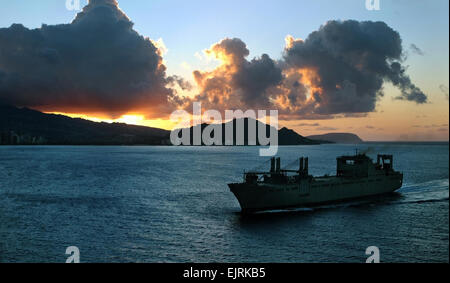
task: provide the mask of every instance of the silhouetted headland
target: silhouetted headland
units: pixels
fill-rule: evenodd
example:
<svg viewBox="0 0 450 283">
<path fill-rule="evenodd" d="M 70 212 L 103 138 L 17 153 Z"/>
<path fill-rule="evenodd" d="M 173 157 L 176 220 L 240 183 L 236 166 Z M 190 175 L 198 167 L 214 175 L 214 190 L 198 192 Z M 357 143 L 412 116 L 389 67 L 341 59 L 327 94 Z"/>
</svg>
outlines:
<svg viewBox="0 0 450 283">
<path fill-rule="evenodd" d="M 115 123 L 95 122 L 79 118 L 73 118 L 62 115 L 48 114 L 26 108 L 19 108 L 11 106 L 0 105 L 0 145 L 171 145 L 170 138 L 170 131 L 162 129 L 143 126 L 131 125 L 120 123 Z M 292 130 L 285 128 L 278 130 L 279 140 L 279 145 L 314 145 L 330 142 L 324 141 L 318 141 L 306 138 Z M 248 125 L 249 119 L 245 117 L 244 122 L 245 145 L 249 145 L 248 138 Z M 236 127 L 237 119 L 229 122 L 234 124 L 233 136 L 236 137 Z M 267 136 L 270 131 L 270 126 L 266 124 L 266 130 Z M 225 138 L 225 126 L 223 125 L 222 130 Z M 203 124 L 201 126 L 203 130 L 208 124 Z M 192 136 L 193 127 L 190 128 L 192 140 Z M 232 145 L 236 145 L 235 137 Z M 223 137 L 223 145 L 226 141 Z"/>
<path fill-rule="evenodd" d="M 347 144 L 359 144 L 364 142 L 360 137 L 355 134 L 349 133 L 327 133 L 329 134 L 307 136 L 307 138 L 312 140 L 319 141 L 326 141 L 334 143 Z"/>
</svg>

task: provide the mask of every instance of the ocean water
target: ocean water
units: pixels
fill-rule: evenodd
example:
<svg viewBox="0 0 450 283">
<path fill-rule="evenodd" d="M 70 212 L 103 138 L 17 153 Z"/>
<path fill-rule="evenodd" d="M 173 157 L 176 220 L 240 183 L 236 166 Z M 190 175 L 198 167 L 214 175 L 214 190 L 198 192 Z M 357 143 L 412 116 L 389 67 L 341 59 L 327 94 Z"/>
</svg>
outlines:
<svg viewBox="0 0 450 283">
<path fill-rule="evenodd" d="M 4 147 L 0 147 L 0 262 L 65 262 L 68 257 L 65 253 L 67 246 L 79 247 L 81 262 L 366 262 L 365 249 L 370 246 L 378 246 L 381 262 L 449 262 L 449 143 L 433 144 L 409 144 L 375 143 L 359 145 L 360 150 L 368 149 L 368 154 L 374 158 L 377 152 L 394 154 L 394 167 L 405 174 L 404 187 L 396 194 L 372 199 L 316 208 L 266 212 L 251 216 L 242 216 L 237 201 L 227 187 L 227 183 L 241 181 L 243 169 L 268 168 L 267 158 L 258 157 L 258 147 Z M 355 147 L 347 145 L 322 145 L 318 146 L 281 146 L 278 153 L 285 165 L 301 156 L 310 156 L 310 173 L 317 175 L 334 174 L 337 156 L 354 152 Z"/>
</svg>

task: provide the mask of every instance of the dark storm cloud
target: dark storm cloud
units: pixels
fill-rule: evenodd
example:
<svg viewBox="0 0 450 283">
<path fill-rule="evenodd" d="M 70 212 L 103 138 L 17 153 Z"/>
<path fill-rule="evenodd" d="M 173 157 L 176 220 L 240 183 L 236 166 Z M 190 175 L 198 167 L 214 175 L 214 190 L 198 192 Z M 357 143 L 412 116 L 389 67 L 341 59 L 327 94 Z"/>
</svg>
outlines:
<svg viewBox="0 0 450 283">
<path fill-rule="evenodd" d="M 210 107 L 224 109 L 239 109 L 243 106 L 248 107 L 269 107 L 271 94 L 270 90 L 280 84 L 283 80 L 282 71 L 268 55 L 264 54 L 260 57 L 248 61 L 246 58 L 250 53 L 245 44 L 242 40 L 235 38 L 231 39 L 227 38 L 212 46 L 206 53 L 222 61 L 222 64 L 214 70 L 209 72 L 195 71 L 194 74 L 195 79 L 200 89 L 200 93 L 194 100 L 209 103 Z"/>
<path fill-rule="evenodd" d="M 227 38 L 218 43 L 213 45 L 211 49 L 205 52 L 217 56 L 224 56 L 231 62 L 237 64 L 244 62 L 246 57 L 249 55 L 249 51 L 245 43 L 241 39 L 235 38 Z"/>
<path fill-rule="evenodd" d="M 172 76 L 167 77 L 167 83 L 171 86 L 178 86 L 183 90 L 191 90 L 193 87 L 189 81 L 187 81 L 181 77 L 176 75 L 172 75 Z"/>
<path fill-rule="evenodd" d="M 396 97 L 396 99 L 403 100 L 414 101 L 419 104 L 427 103 L 427 96 L 417 87 L 412 83 L 409 77 L 405 74 L 405 70 L 402 65 L 398 62 L 393 62 L 390 67 L 391 67 L 388 76 L 391 82 L 401 90 L 401 96 Z"/>
<path fill-rule="evenodd" d="M 427 96 L 411 82 L 402 65 L 402 46 L 399 34 L 382 22 L 331 21 L 309 35 L 305 41 L 291 39 L 281 60 L 275 61 L 265 54 L 252 59 L 247 58 L 250 53 L 245 43 L 237 38 L 227 38 L 212 46 L 206 53 L 220 60 L 221 64 L 213 71 L 195 71 L 194 76 L 199 92 L 193 100 L 177 95 L 176 89 L 191 90 L 192 86 L 180 77 L 166 75 L 166 68 L 163 63 L 162 52 L 153 41 L 138 34 L 133 28 L 133 24 L 119 8 L 115 0 L 92 0 L 77 16 L 72 23 L 52 26 L 44 25 L 40 28 L 31 30 L 19 24 L 0 30 L 0 102 L 58 112 L 105 114 L 116 117 L 129 112 L 140 112 L 152 117 L 165 117 L 178 106 L 188 107 L 194 101 L 204 102 L 204 109 L 279 109 L 281 119 L 326 119 L 336 117 L 360 117 L 375 110 L 377 99 L 382 96 L 383 82 L 390 81 L 402 91 L 398 99 L 423 103 L 427 102 Z"/>
<path fill-rule="evenodd" d="M 383 22 L 334 21 L 330 21 L 319 29 L 308 36 L 306 40 L 292 40 L 286 49 L 284 58 L 288 67 L 296 69 L 311 69 L 317 71 L 318 79 L 313 83 L 323 91 L 312 95 L 315 101 L 314 113 L 323 114 L 352 113 L 361 113 L 374 111 L 378 97 L 383 95 L 382 88 L 384 81 L 390 81 L 402 91 L 398 99 L 413 101 L 420 104 L 427 102 L 427 96 L 412 83 L 401 64 L 402 58 L 402 42 L 399 34 Z"/>
<path fill-rule="evenodd" d="M 0 101 L 20 106 L 36 107 L 51 111 L 82 112 L 102 113 L 117 116 L 140 107 L 150 115 L 154 112 L 169 113 L 174 92 L 166 87 L 167 83 L 182 82 L 177 78 L 166 79 L 166 69 L 162 62 L 161 53 L 152 41 L 133 30 L 133 24 L 119 8 L 115 0 L 92 0 L 76 17 L 71 24 L 52 25 L 44 25 L 40 28 L 31 30 L 19 24 L 15 24 L 8 28 L 0 28 Z"/>
<path fill-rule="evenodd" d="M 281 60 L 275 62 L 267 54 L 248 61 L 249 52 L 245 43 L 237 38 L 226 38 L 204 52 L 220 60 L 221 64 L 212 71 L 195 71 L 194 76 L 200 92 L 194 100 L 203 102 L 211 109 L 278 109 L 281 119 L 327 119 L 339 117 L 364 117 L 375 110 L 378 99 L 383 96 L 383 83 L 392 82 L 402 93 L 395 98 L 421 104 L 427 102 L 427 96 L 412 83 L 402 64 L 404 57 L 400 35 L 383 22 L 330 21 L 302 41 L 287 36 L 287 45 Z"/>
<path fill-rule="evenodd" d="M 267 91 L 270 87 L 279 85 L 282 81 L 283 78 L 281 69 L 276 66 L 274 62 L 268 55 L 264 54 L 259 58 L 255 58 L 249 62 L 245 62 L 233 76 L 233 80 L 237 88 L 242 89 L 242 99 L 245 104 L 252 107 L 258 105 L 269 105 L 268 95 L 261 97 L 261 94 L 267 94 Z"/>
</svg>

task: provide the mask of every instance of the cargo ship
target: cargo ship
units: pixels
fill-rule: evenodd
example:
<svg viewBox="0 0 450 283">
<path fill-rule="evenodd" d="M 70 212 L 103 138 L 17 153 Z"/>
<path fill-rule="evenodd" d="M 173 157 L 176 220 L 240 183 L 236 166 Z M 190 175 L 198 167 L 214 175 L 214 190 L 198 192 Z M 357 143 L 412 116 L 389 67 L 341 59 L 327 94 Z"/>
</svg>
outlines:
<svg viewBox="0 0 450 283">
<path fill-rule="evenodd" d="M 365 154 L 356 153 L 352 156 L 342 156 L 337 158 L 337 170 L 336 175 L 314 177 L 309 174 L 309 158 L 299 158 L 299 170 L 281 170 L 281 158 L 272 158 L 270 172 L 244 172 L 244 179 L 242 183 L 234 183 L 228 184 L 231 191 L 236 197 L 239 202 L 243 213 L 249 213 L 268 210 L 318 206 L 326 204 L 390 193 L 395 191 L 402 187 L 403 181 L 403 173 L 393 170 L 393 155 L 378 155 L 376 163 Z"/>
</svg>

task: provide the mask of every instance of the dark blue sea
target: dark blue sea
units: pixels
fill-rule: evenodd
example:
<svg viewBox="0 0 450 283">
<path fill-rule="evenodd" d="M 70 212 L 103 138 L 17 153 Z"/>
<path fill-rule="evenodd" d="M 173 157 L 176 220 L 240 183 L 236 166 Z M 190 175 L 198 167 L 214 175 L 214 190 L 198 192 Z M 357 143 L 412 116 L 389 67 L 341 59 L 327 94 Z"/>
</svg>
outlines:
<svg viewBox="0 0 450 283">
<path fill-rule="evenodd" d="M 259 157 L 257 147 L 56 147 L 0 147 L 0 262 L 66 262 L 66 247 L 78 246 L 81 262 L 359 262 L 366 262 L 366 247 L 375 246 L 379 248 L 381 262 L 449 262 L 449 143 L 372 143 L 358 146 L 360 150 L 368 150 L 368 155 L 375 157 L 377 153 L 394 154 L 394 168 L 404 172 L 404 185 L 398 194 L 311 209 L 298 209 L 286 211 L 273 211 L 252 216 L 242 216 L 237 201 L 227 187 L 227 183 L 241 181 L 243 169 L 268 168 L 267 158 Z M 334 174 L 337 156 L 354 152 L 355 146 L 348 145 L 280 146 L 279 154 L 285 166 L 301 156 L 310 156 L 310 173 L 315 175 Z"/>
</svg>

